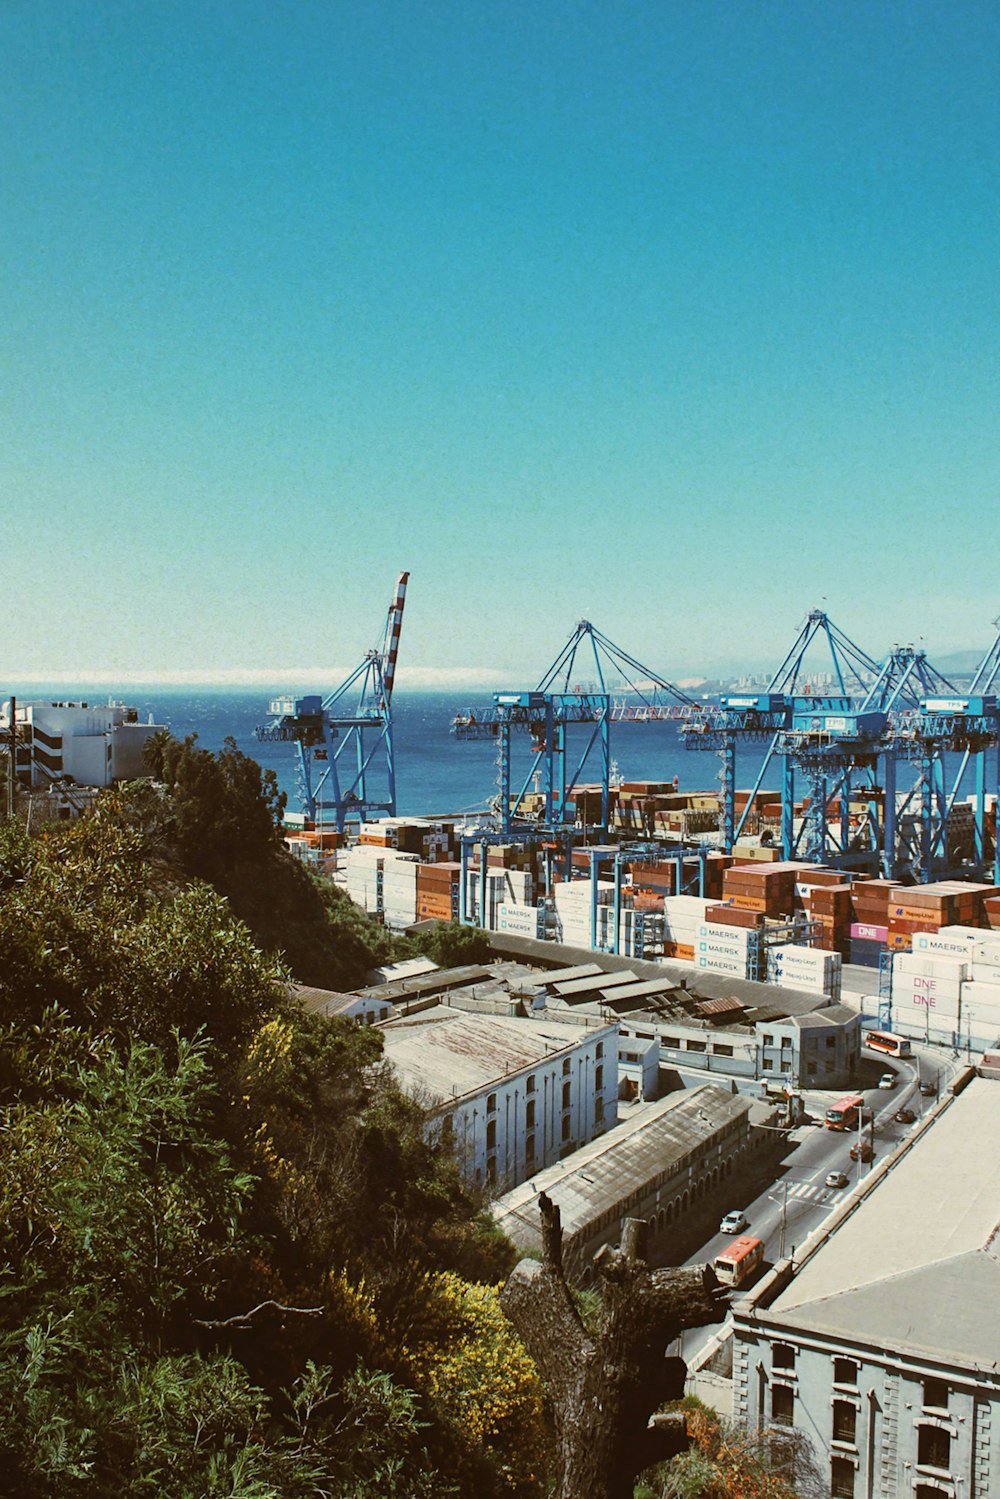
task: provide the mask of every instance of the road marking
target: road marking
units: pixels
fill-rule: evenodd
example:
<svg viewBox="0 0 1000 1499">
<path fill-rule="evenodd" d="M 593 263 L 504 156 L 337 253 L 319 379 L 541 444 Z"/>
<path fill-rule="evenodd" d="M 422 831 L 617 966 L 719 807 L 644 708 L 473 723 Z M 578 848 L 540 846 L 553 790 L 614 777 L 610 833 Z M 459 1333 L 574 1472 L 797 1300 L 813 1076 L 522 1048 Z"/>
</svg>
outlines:
<svg viewBox="0 0 1000 1499">
<path fill-rule="evenodd" d="M 789 1183 L 787 1187 L 788 1200 L 810 1200 L 828 1202 L 834 1202 L 850 1188 L 830 1188 L 821 1184 L 800 1182 Z M 770 1200 L 780 1205 L 784 1198 L 784 1189 L 776 1194 L 768 1194 Z"/>
</svg>

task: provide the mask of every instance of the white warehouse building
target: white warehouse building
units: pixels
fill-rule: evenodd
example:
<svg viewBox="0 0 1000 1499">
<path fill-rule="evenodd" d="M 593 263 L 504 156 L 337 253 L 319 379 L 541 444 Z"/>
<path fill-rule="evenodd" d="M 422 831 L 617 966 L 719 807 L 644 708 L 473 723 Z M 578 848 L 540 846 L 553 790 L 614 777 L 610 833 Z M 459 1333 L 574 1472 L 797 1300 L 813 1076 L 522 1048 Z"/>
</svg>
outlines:
<svg viewBox="0 0 1000 1499">
<path fill-rule="evenodd" d="M 431 1110 L 431 1129 L 451 1136 L 462 1169 L 470 1183 L 494 1185 L 505 1192 L 594 1138 L 617 1122 L 618 1033 L 616 1024 L 579 1025 L 472 1013 L 440 1005 L 381 1024 L 385 1057 L 394 1066 L 403 1089 Z"/>
<path fill-rule="evenodd" d="M 102 705 L 85 702 L 29 700 L 16 702 L 17 774 L 21 784 L 33 788 L 44 787 L 65 779 L 82 786 L 105 787 L 117 782 L 139 778 L 147 774 L 143 762 L 143 746 L 162 726 L 149 722 L 140 724 L 137 710 L 114 700 Z M 10 735 L 11 702 L 7 700 L 0 709 L 0 736 Z"/>
</svg>

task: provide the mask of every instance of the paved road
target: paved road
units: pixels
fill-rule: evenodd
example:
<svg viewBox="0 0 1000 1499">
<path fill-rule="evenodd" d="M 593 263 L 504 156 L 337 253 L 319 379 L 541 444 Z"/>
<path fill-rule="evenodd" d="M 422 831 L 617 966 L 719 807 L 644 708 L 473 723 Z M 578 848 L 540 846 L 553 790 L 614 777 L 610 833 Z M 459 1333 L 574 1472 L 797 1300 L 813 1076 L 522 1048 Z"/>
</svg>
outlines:
<svg viewBox="0 0 1000 1499">
<path fill-rule="evenodd" d="M 894 1116 L 899 1109 L 910 1108 L 919 1120 L 925 1108 L 932 1106 L 937 1099 L 921 1097 L 917 1080 L 934 1082 L 939 1088 L 945 1086 L 958 1065 L 949 1054 L 924 1048 L 912 1061 L 900 1061 L 865 1051 L 866 1059 L 878 1062 L 878 1072 L 895 1071 L 899 1080 L 893 1090 L 863 1089 L 867 1104 L 874 1112 L 874 1163 L 853 1162 L 848 1154 L 857 1135 L 829 1130 L 822 1126 L 822 1100 L 816 1099 L 811 1106 L 815 1123 L 798 1127 L 789 1134 L 789 1149 L 778 1165 L 775 1180 L 749 1202 L 733 1201 L 730 1206 L 743 1209 L 750 1225 L 745 1231 L 764 1240 L 766 1268 L 801 1245 L 844 1201 L 878 1161 L 895 1148 L 916 1125 L 895 1123 Z M 680 1352 L 689 1362 L 721 1327 L 721 1322 L 686 1331 Z M 733 1242 L 731 1236 L 715 1233 L 684 1262 L 689 1265 L 712 1263 L 717 1254 Z M 831 1171 L 841 1171 L 848 1176 L 847 1188 L 827 1188 L 824 1180 Z"/>
</svg>

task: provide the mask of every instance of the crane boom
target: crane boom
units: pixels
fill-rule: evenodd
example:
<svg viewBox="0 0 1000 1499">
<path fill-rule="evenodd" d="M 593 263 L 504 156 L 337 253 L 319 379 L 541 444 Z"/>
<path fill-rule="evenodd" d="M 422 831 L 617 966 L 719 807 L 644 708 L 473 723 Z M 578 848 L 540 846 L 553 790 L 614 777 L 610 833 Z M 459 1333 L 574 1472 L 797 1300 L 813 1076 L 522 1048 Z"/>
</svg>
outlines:
<svg viewBox="0 0 1000 1499">
<path fill-rule="evenodd" d="M 386 704 L 391 700 L 398 654 L 407 583 L 409 575 L 408 571 L 402 571 L 398 577 L 395 596 L 389 610 L 383 649 L 383 667 L 382 674 Z"/>
</svg>

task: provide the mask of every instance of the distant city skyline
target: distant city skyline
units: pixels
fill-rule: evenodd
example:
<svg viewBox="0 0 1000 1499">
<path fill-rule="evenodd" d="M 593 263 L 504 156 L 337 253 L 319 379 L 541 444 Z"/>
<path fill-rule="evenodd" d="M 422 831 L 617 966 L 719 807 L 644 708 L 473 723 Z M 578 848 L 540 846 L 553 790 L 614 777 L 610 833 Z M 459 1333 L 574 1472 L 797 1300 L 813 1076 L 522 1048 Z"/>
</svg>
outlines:
<svg viewBox="0 0 1000 1499">
<path fill-rule="evenodd" d="M 676 681 L 777 665 L 809 609 L 820 607 L 873 657 L 906 640 L 938 659 L 989 644 L 1000 605 L 995 527 L 1000 478 L 1000 237 L 996 166 L 1000 135 L 1000 8 L 985 3 L 881 5 L 641 1 L 619 9 L 584 0 L 478 8 L 455 3 L 276 6 L 264 0 L 172 0 L 171 5 L 36 0 L 0 10 L 5 177 L 0 199 L 3 431 L 0 446 L 0 549 L 4 581 L 0 680 L 334 684 L 378 638 L 397 572 L 411 571 L 398 687 L 533 684 L 584 616 L 655 671 Z"/>
</svg>

